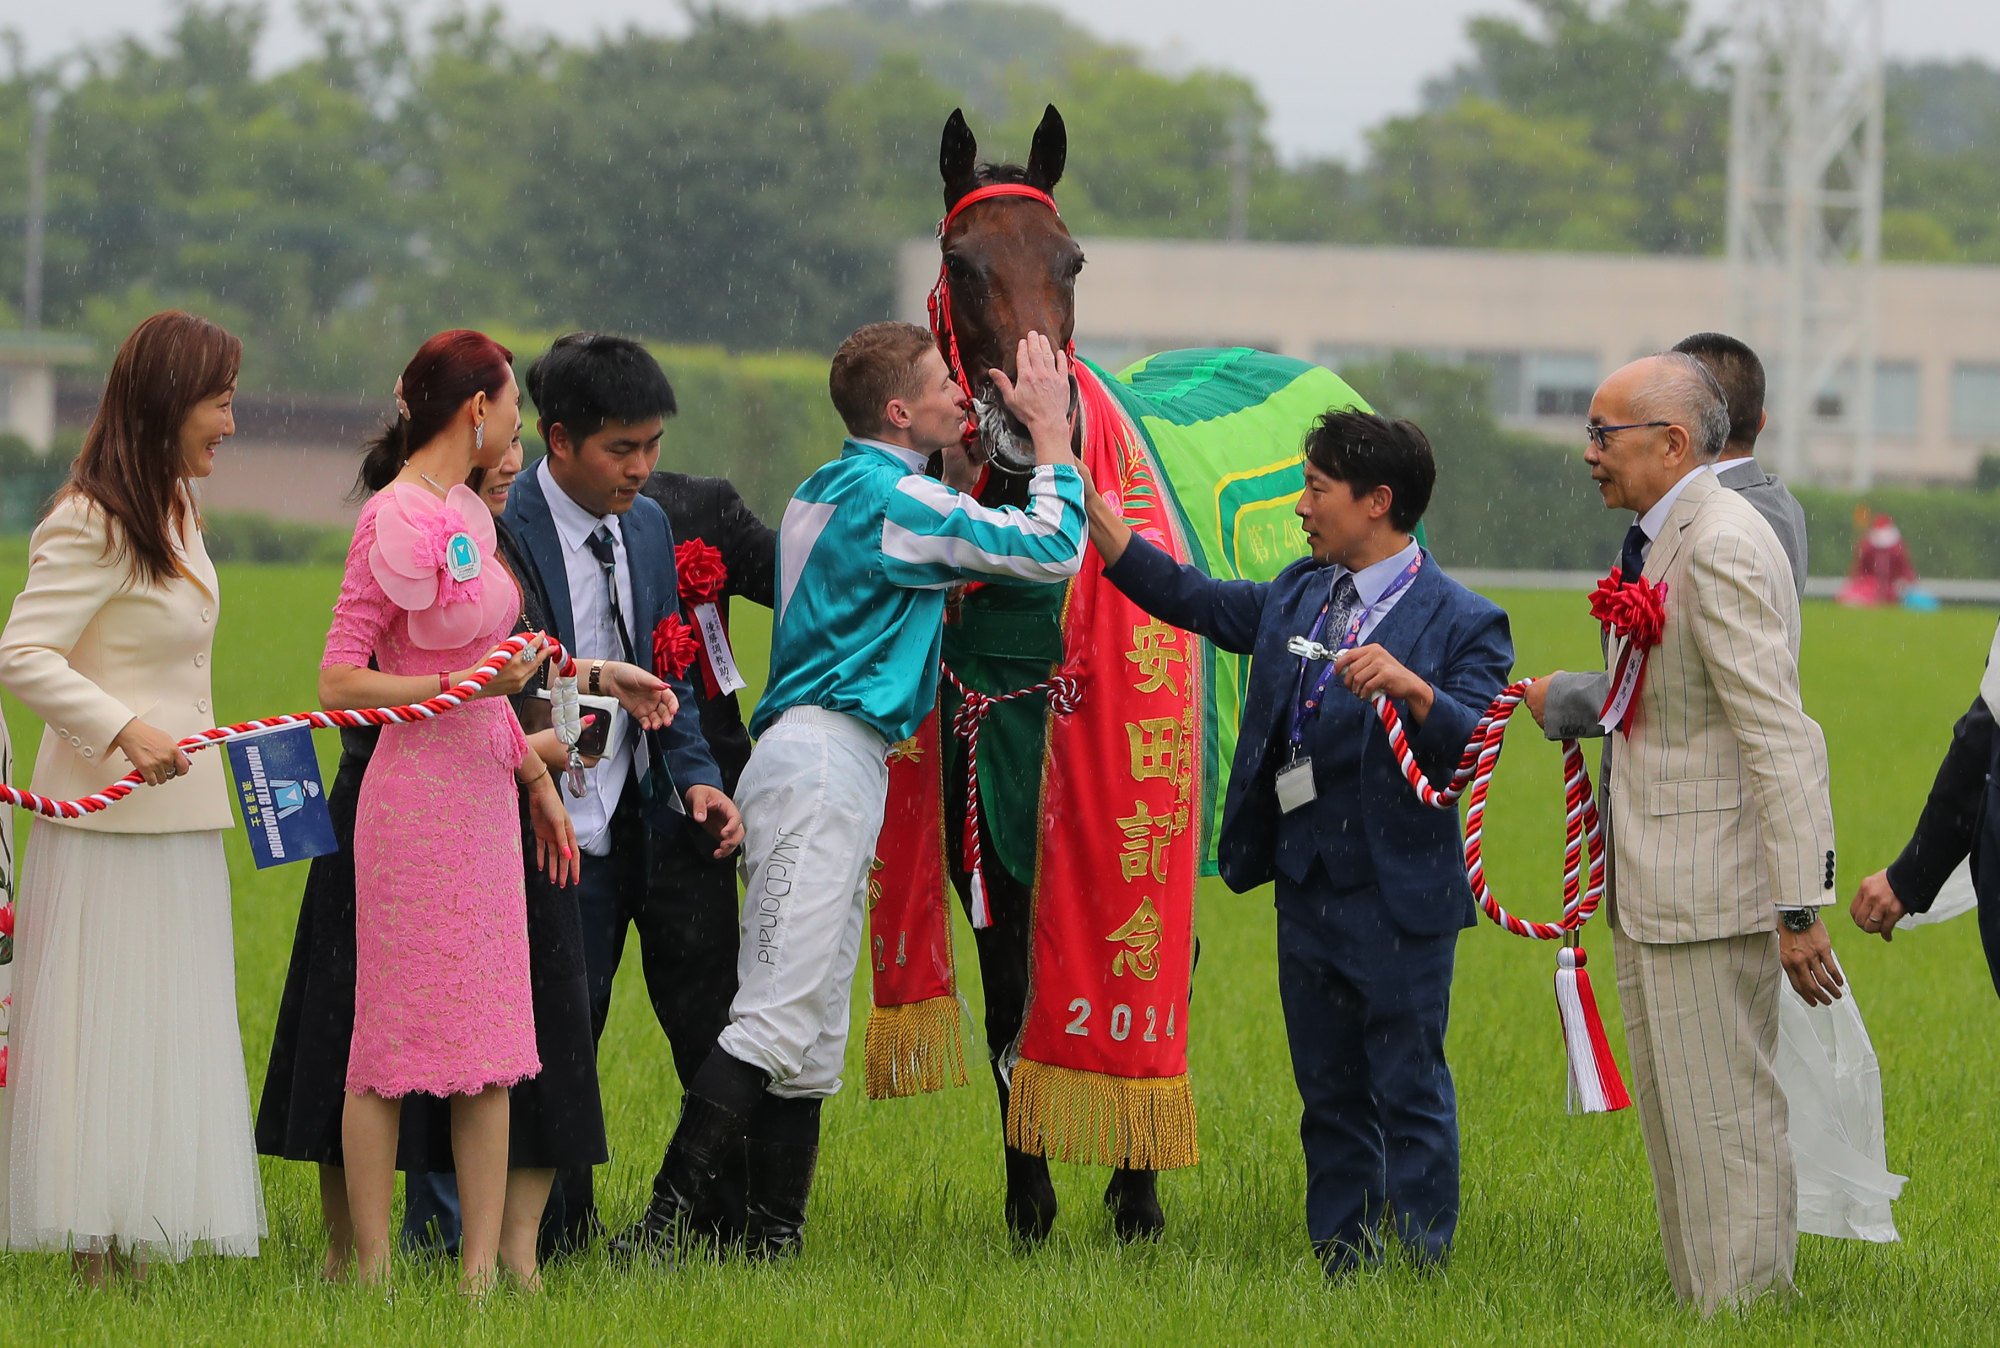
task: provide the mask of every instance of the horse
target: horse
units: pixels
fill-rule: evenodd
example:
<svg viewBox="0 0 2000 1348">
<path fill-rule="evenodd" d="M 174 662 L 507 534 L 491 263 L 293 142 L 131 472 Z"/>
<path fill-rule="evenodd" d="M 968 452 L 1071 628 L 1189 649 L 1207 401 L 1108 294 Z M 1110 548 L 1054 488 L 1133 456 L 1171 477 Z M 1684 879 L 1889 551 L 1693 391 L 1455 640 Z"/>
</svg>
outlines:
<svg viewBox="0 0 2000 1348">
<path fill-rule="evenodd" d="M 1004 1126 L 1008 1112 L 1011 1058 L 1027 1016 L 1043 736 L 1049 713 L 1047 693 L 1019 693 L 1042 685 L 1064 660 L 1063 587 L 975 587 L 950 605 L 945 633 L 940 725 L 951 725 L 966 688 L 1003 700 L 981 710 L 977 836 L 969 839 L 966 805 L 973 778 L 965 735 L 944 734 L 945 858 L 953 889 L 972 920 L 985 1002 L 984 1032 Z M 1075 284 L 1086 259 L 1052 202 L 1067 159 L 1067 128 L 1052 104 L 1037 125 L 1026 164 L 983 162 L 962 110 L 953 110 L 942 131 L 939 158 L 945 213 L 939 232 L 942 262 L 930 312 L 940 351 L 969 401 L 967 437 L 988 468 L 978 495 L 988 505 L 1021 504 L 1034 458 L 1027 431 L 1007 412 L 987 371 L 1013 372 L 1017 342 L 1032 330 L 1073 354 Z M 1287 410 L 1264 418 L 1250 443 L 1229 448 L 1234 477 L 1257 478 L 1248 525 L 1212 521 L 1210 570 L 1265 579 L 1305 550 L 1285 506 L 1303 484 L 1297 455 L 1308 418 Z M 1281 384 L 1300 377 L 1284 407 L 1314 401 L 1366 407 L 1332 373 L 1263 352 L 1170 353 L 1153 361 L 1191 358 L 1153 387 L 1184 391 L 1231 363 Z M 1047 1237 L 1058 1211 L 1047 1158 L 1003 1142 L 1006 1223 L 1016 1239 L 1031 1246 Z M 1155 1170 L 1114 1167 L 1103 1197 L 1115 1232 L 1125 1242 L 1157 1238 L 1166 1226 Z M 1225 702 L 1223 733 L 1233 743 L 1235 675 L 1233 659 L 1216 682 Z M 1130 416 L 1140 395 L 1127 386 L 1119 399 Z M 1239 542 L 1257 558 L 1238 557 Z M 1080 404 L 1072 375 L 1072 406 Z"/>
</svg>

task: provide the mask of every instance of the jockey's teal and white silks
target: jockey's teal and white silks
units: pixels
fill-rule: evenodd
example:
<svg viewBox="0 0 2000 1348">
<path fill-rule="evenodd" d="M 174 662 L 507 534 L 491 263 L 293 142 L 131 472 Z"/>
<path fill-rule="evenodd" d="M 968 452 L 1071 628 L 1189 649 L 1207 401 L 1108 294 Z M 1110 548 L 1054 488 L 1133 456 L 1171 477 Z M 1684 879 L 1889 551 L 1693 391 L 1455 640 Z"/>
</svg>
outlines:
<svg viewBox="0 0 2000 1348">
<path fill-rule="evenodd" d="M 854 716 L 894 743 L 909 737 L 935 703 L 945 590 L 967 579 L 1003 583 L 1055 583 L 1074 577 L 1082 562 L 1085 527 L 1082 476 L 1067 464 L 1033 470 L 1025 509 L 993 509 L 924 475 L 921 455 L 879 442 L 849 439 L 838 458 L 822 466 L 797 490 L 783 517 L 778 545 L 779 589 L 772 641 L 770 682 L 753 718 L 752 733 L 760 733 L 790 706 L 817 706 Z"/>
</svg>

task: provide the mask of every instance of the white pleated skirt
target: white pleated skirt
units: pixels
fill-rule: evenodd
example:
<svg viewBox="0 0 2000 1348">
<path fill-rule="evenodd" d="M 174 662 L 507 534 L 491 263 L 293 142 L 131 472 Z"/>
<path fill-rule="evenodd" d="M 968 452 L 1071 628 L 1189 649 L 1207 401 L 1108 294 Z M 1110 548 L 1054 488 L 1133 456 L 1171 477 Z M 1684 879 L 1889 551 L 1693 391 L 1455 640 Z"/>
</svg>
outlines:
<svg viewBox="0 0 2000 1348">
<path fill-rule="evenodd" d="M 122 834 L 85 831 L 42 821 L 29 838 L 18 892 L 8 1086 L 0 1092 L 0 1136 L 5 1142 L 5 1219 L 8 1242 L 14 1250 L 124 1252 L 144 1259 L 177 1260 L 195 1252 L 254 1257 L 265 1227 L 235 996 L 229 881 L 220 833 Z"/>
</svg>

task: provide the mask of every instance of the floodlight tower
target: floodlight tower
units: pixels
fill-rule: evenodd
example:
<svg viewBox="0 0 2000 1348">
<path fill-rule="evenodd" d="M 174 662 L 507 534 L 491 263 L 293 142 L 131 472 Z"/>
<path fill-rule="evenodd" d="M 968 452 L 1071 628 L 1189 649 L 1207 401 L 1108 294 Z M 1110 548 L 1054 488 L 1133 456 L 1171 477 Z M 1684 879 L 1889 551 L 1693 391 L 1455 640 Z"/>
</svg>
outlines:
<svg viewBox="0 0 2000 1348">
<path fill-rule="evenodd" d="M 1727 225 L 1727 248 L 1738 329 L 1764 357 L 1768 371 L 1771 456 L 1780 473 L 1803 480 L 1843 476 L 1860 489 L 1873 482 L 1876 274 L 1879 261 L 1883 156 L 1882 0 L 1744 0 L 1735 31 Z M 1809 438 L 1842 442 L 1841 462 L 1808 459 Z"/>
</svg>

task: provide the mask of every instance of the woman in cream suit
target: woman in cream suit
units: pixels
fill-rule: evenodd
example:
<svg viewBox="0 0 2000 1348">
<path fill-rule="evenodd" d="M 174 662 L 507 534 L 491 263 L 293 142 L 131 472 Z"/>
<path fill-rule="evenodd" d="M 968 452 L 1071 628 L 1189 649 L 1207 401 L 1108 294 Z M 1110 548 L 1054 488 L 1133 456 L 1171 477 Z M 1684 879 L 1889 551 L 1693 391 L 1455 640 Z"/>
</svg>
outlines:
<svg viewBox="0 0 2000 1348">
<path fill-rule="evenodd" d="M 0 638 L 0 681 L 46 723 L 32 781 L 39 792 L 63 799 L 89 794 L 137 767 L 149 785 L 113 808 L 74 822 L 38 821 L 25 850 L 17 914 L 8 1088 L 0 1096 L 9 1164 L 7 1236 L 12 1248 L 66 1251 L 92 1284 L 197 1250 L 254 1256 L 264 1225 L 234 994 L 230 891 L 221 835 L 233 819 L 220 753 L 181 754 L 176 739 L 216 723 L 209 682 L 220 595 L 190 485 L 211 472 L 221 440 L 234 432 L 232 406 L 241 342 L 209 321 L 172 311 L 145 320 L 117 352 L 99 410 L 68 480 L 32 539 L 29 577 Z"/>
</svg>

